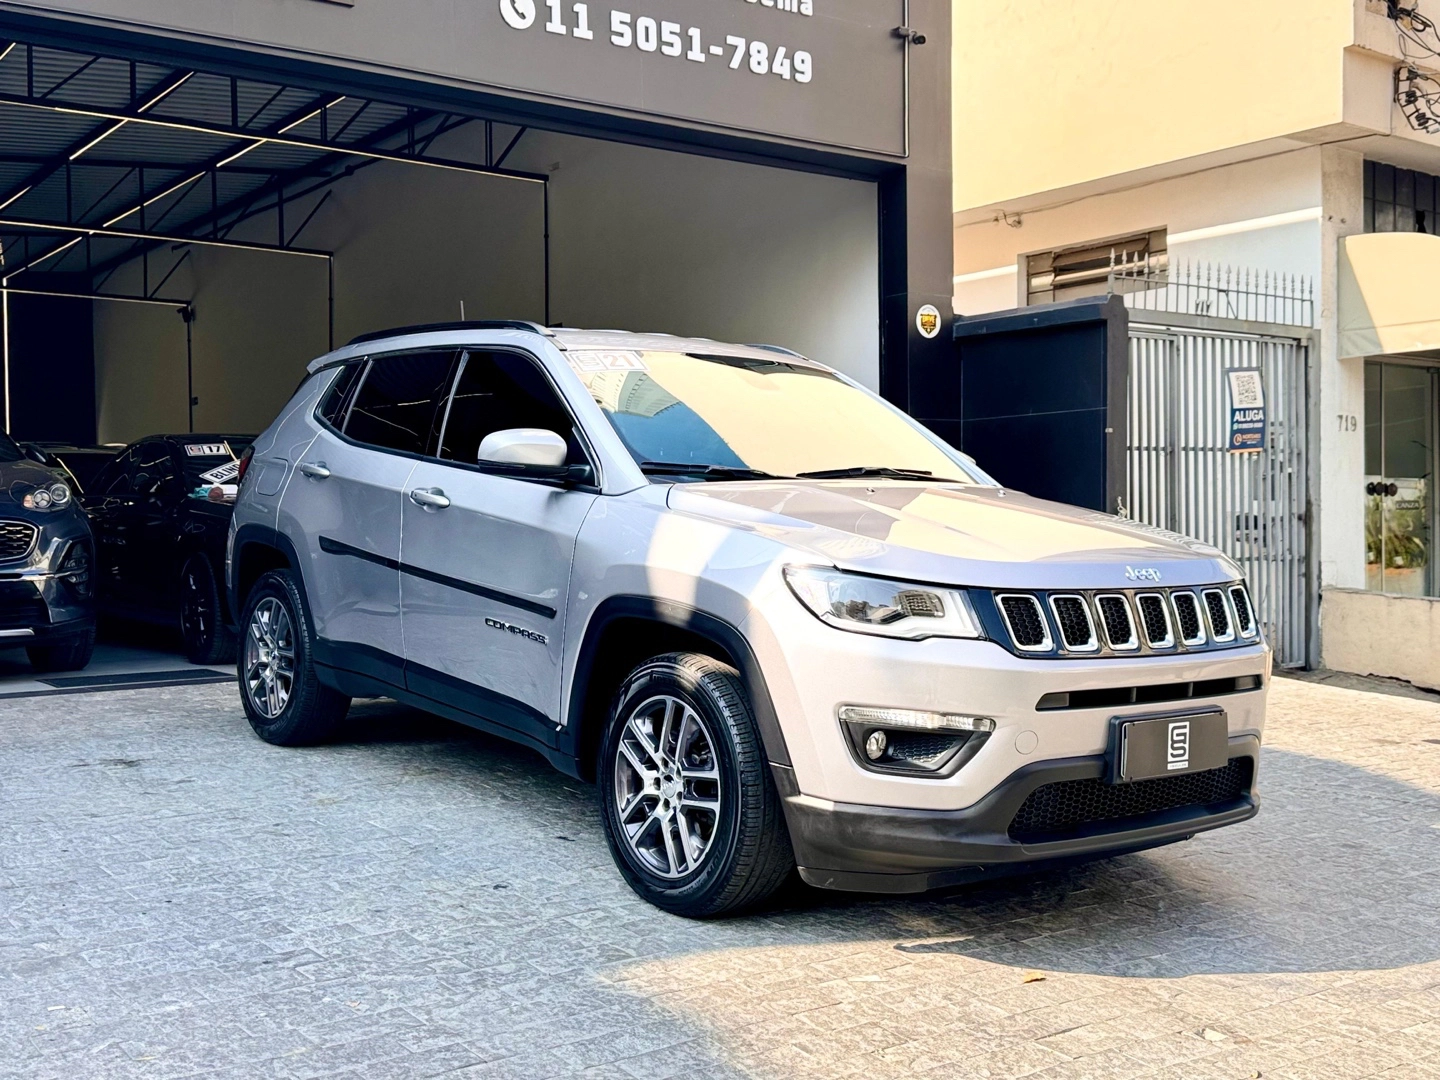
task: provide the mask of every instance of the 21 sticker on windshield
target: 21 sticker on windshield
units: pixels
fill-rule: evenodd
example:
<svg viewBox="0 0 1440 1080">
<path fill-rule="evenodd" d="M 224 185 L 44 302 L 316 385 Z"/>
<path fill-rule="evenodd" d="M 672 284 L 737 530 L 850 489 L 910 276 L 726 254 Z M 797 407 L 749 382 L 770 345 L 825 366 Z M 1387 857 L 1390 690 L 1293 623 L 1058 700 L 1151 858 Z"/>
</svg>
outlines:
<svg viewBox="0 0 1440 1080">
<path fill-rule="evenodd" d="M 733 35 L 725 35 L 722 43 L 708 38 L 703 29 L 612 8 L 607 15 L 610 45 L 704 64 L 715 58 L 732 70 L 743 70 L 758 76 L 772 76 L 804 85 L 814 78 L 814 57 L 807 51 Z M 542 0 L 548 16 L 541 25 L 536 0 L 497 0 L 503 21 L 514 30 L 526 30 L 540 24 L 545 32 L 588 42 L 597 39 L 589 3 Z M 794 5 L 775 0 L 777 4 L 798 14 L 810 14 L 808 1 L 796 0 Z"/>
</svg>

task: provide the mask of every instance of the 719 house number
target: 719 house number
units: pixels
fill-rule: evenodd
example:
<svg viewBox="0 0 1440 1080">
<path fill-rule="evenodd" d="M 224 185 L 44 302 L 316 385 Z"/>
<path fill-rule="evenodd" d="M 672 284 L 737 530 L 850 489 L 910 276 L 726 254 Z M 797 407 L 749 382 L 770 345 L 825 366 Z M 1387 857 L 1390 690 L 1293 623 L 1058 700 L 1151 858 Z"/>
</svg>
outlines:
<svg viewBox="0 0 1440 1080">
<path fill-rule="evenodd" d="M 609 13 L 609 38 L 611 45 L 703 63 L 715 58 L 733 70 L 746 70 L 757 75 L 770 75 L 804 84 L 811 83 L 814 73 L 813 58 L 809 52 L 726 34 L 723 43 L 707 42 L 701 28 L 640 16 L 614 8 Z M 567 4 L 562 0 L 542 0 L 549 18 L 542 24 L 546 32 L 585 41 L 595 40 L 596 32 L 591 23 L 591 4 L 580 2 Z M 536 0 L 499 0 L 500 14 L 509 27 L 522 31 L 536 24 L 539 14 Z M 777 0 L 768 6 L 807 14 L 798 2 L 793 5 Z"/>
</svg>

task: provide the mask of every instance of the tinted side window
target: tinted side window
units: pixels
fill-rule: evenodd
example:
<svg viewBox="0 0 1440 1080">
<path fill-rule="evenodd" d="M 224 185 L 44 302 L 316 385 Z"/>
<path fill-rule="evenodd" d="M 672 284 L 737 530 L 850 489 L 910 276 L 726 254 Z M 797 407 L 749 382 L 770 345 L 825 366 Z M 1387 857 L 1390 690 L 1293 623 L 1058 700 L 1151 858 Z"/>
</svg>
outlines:
<svg viewBox="0 0 1440 1080">
<path fill-rule="evenodd" d="M 418 454 L 430 453 L 438 438 L 453 372 L 456 353 L 447 350 L 396 354 L 373 359 L 356 390 L 344 430 L 345 434 L 356 441 L 379 447 Z"/>
<path fill-rule="evenodd" d="M 163 492 L 167 487 L 173 487 L 179 479 L 170 449 L 164 442 L 147 442 L 139 445 L 133 450 L 131 467 L 133 492 L 136 496 L 142 498 Z"/>
<path fill-rule="evenodd" d="M 574 433 L 569 413 L 541 370 L 534 362 L 516 353 L 467 353 L 450 410 L 439 455 L 443 459 L 474 464 L 480 444 L 488 434 L 510 428 L 539 428 L 553 431 L 566 439 L 570 446 L 570 463 L 579 463 L 585 460 Z"/>
<path fill-rule="evenodd" d="M 343 366 L 331 385 L 322 402 L 319 415 L 327 422 L 338 429 L 342 428 L 346 413 L 360 374 L 364 367 L 364 361 L 356 361 Z"/>
</svg>

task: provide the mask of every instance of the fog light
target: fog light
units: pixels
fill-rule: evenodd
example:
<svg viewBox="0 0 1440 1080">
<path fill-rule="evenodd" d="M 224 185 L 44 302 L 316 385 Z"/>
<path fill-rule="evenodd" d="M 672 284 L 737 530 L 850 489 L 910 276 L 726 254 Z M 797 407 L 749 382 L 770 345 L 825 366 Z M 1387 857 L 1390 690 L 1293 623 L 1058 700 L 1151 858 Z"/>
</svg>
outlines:
<svg viewBox="0 0 1440 1080">
<path fill-rule="evenodd" d="M 887 735 L 882 731 L 875 731 L 870 733 L 865 742 L 865 751 L 868 758 L 873 761 L 877 761 L 884 756 L 888 743 Z"/>
<path fill-rule="evenodd" d="M 838 719 L 848 723 L 897 728 L 937 731 L 952 731 L 978 733 L 989 733 L 995 731 L 995 720 L 986 717 L 915 710 L 844 705 L 838 708 Z"/>
</svg>

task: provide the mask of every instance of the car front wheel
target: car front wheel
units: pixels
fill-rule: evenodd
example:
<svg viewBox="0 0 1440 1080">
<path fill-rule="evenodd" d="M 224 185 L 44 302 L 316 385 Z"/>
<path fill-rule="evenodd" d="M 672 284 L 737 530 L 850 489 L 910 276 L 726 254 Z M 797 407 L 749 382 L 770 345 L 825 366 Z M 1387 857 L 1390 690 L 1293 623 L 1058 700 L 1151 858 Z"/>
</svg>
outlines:
<svg viewBox="0 0 1440 1080">
<path fill-rule="evenodd" d="M 731 914 L 763 904 L 794 871 L 793 855 L 780 804 L 745 688 L 734 668 L 705 655 L 680 653 L 657 657 L 638 667 L 623 684 L 609 718 L 598 769 L 606 838 L 623 877 L 642 898 L 671 913 L 699 918 Z"/>
<path fill-rule="evenodd" d="M 313 663 L 313 638 L 295 579 L 288 570 L 265 573 L 249 592 L 242 620 L 243 634 L 238 670 L 240 692 L 245 711 L 255 733 L 266 741 L 281 746 L 305 746 L 323 742 L 335 733 L 349 709 L 350 698 L 318 682 Z"/>
</svg>

